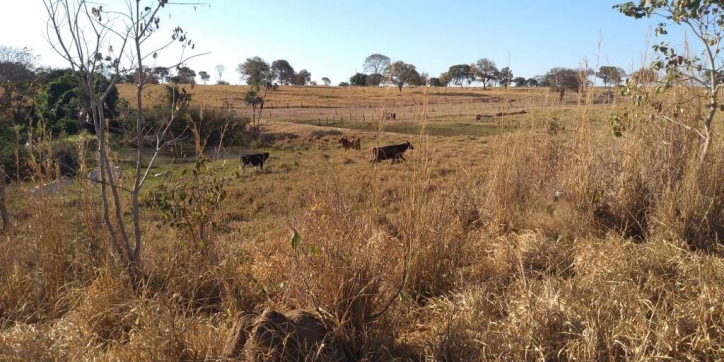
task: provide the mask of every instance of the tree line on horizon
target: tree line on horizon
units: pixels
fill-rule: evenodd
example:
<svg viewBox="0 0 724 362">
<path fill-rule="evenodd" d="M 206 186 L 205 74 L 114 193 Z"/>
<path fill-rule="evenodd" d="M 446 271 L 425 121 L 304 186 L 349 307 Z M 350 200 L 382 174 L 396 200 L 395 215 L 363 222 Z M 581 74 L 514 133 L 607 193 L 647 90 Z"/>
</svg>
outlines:
<svg viewBox="0 0 724 362">
<path fill-rule="evenodd" d="M 623 68 L 612 66 L 602 66 L 596 71 L 590 68 L 576 69 L 561 67 L 552 68 L 546 74 L 528 78 L 514 76 L 510 66 L 499 69 L 493 60 L 482 58 L 471 64 L 457 64 L 449 67 L 448 71 L 442 73 L 437 77 L 431 77 L 427 72 L 419 72 L 415 65 L 401 61 L 392 62 L 390 58 L 382 54 L 376 53 L 368 56 L 363 63 L 364 73 L 359 72 L 351 76 L 348 81 L 339 82 L 338 86 L 378 86 L 385 85 L 396 86 L 401 91 L 404 86 L 427 86 L 436 87 L 469 85 L 477 81 L 482 83 L 484 89 L 494 86 L 506 88 L 510 86 L 523 87 L 550 87 L 562 93 L 567 89 L 577 90 L 582 87 L 593 83 L 592 77 L 600 78 L 605 87 L 617 86 L 628 76 Z M 279 59 L 270 64 L 256 56 L 247 59 L 237 67 L 240 79 L 250 85 L 262 85 L 268 83 L 277 83 L 281 85 L 317 85 L 311 79 L 311 75 L 305 68 L 297 73 L 287 60 Z M 332 84 L 329 78 L 323 76 L 322 80 L 326 86 Z M 219 72 L 219 84 L 229 84 L 220 79 L 223 73 Z M 216 67 L 223 69 L 223 64 Z"/>
<path fill-rule="evenodd" d="M 605 88 L 618 86 L 628 77 L 635 77 L 644 82 L 653 82 L 658 77 L 651 70 L 644 68 L 628 75 L 622 67 L 612 66 L 602 66 L 597 70 L 585 67 L 576 69 L 567 67 L 554 67 L 544 74 L 528 78 L 514 75 L 510 67 L 498 68 L 495 62 L 487 58 L 482 58 L 470 64 L 461 63 L 450 66 L 448 70 L 434 78 L 425 72 L 419 72 L 415 65 L 401 61 L 392 62 L 390 58 L 382 54 L 376 53 L 368 56 L 363 63 L 364 72 L 355 73 L 346 81 L 339 82 L 337 86 L 397 86 L 401 93 L 403 87 L 416 87 L 421 86 L 442 87 L 471 85 L 474 81 L 481 83 L 484 89 L 491 87 L 548 87 L 560 93 L 566 90 L 578 90 L 593 83 L 596 78 L 600 79 Z M 312 75 L 306 68 L 297 72 L 287 60 L 279 59 L 269 63 L 258 55 L 247 59 L 236 67 L 240 82 L 245 82 L 249 85 L 257 86 L 274 83 L 285 86 L 300 86 L 317 85 L 316 81 L 311 80 Z M 148 83 L 162 83 L 195 84 L 197 75 L 204 84 L 208 84 L 212 76 L 206 71 L 196 72 L 187 66 L 179 66 L 173 69 L 163 67 L 145 68 L 144 73 Z M 224 80 L 225 66 L 220 64 L 215 66 L 217 78 L 216 84 L 229 85 L 228 81 Z M 129 73 L 122 78 L 123 82 L 133 83 L 137 77 L 137 73 Z M 320 79 L 324 85 L 329 86 L 332 82 L 327 76 Z"/>
</svg>

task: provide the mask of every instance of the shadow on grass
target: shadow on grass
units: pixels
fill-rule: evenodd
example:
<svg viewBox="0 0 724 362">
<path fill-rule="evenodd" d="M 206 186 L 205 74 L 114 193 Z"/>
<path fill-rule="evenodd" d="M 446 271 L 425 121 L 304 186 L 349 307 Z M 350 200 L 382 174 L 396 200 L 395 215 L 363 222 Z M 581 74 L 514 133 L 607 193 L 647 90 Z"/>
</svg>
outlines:
<svg viewBox="0 0 724 362">
<path fill-rule="evenodd" d="M 483 123 L 456 122 L 434 123 L 428 123 L 425 128 L 427 134 L 433 136 L 468 136 L 483 137 L 512 131 L 519 127 L 519 122 L 515 121 L 505 121 L 507 122 Z M 388 122 L 381 131 L 409 135 L 418 135 L 421 131 L 421 126 L 419 122 L 414 122 L 397 121 L 393 122 Z M 379 131 L 379 123 L 375 122 L 330 122 L 329 126 L 353 130 L 374 132 Z M 339 135 L 344 133 L 337 130 L 321 130 L 312 132 L 312 136 Z M 317 125 L 317 120 L 296 120 L 288 122 L 313 125 Z"/>
</svg>

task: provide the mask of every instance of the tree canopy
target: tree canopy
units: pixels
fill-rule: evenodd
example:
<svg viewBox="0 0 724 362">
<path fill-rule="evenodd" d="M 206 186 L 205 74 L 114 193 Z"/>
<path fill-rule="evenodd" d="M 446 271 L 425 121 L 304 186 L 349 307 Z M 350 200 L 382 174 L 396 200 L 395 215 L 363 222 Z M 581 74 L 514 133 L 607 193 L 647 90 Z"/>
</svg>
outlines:
<svg viewBox="0 0 724 362">
<path fill-rule="evenodd" d="M 505 67 L 500 70 L 498 77 L 498 79 L 501 85 L 505 88 L 506 88 L 510 85 L 513 80 L 513 74 L 512 70 L 508 67 Z"/>
<path fill-rule="evenodd" d="M 431 77 L 433 78 L 429 78 L 428 85 L 432 87 L 439 87 L 443 86 L 443 85 L 439 78 L 435 77 Z"/>
<path fill-rule="evenodd" d="M 447 73 L 450 77 L 453 83 L 462 87 L 465 81 L 469 83 L 476 79 L 473 69 L 470 65 L 466 64 L 458 64 L 450 67 Z"/>
<path fill-rule="evenodd" d="M 203 82 L 205 84 L 207 84 L 208 80 L 210 79 L 210 75 L 205 71 L 200 71 L 198 74 L 200 78 Z"/>
<path fill-rule="evenodd" d="M 363 73 L 357 73 L 351 77 L 350 78 L 350 84 L 354 86 L 363 86 L 367 85 L 367 75 Z"/>
<path fill-rule="evenodd" d="M 560 101 L 562 101 L 566 90 L 570 90 L 579 91 L 581 82 L 578 71 L 570 68 L 555 67 L 548 71 L 545 76 L 551 89 L 560 93 Z"/>
<path fill-rule="evenodd" d="M 294 69 L 287 60 L 279 59 L 281 60 L 275 60 L 271 65 L 271 70 L 275 73 L 280 84 L 285 85 L 291 85 L 295 83 L 295 71 Z"/>
<path fill-rule="evenodd" d="M 169 77 L 170 73 L 169 69 L 165 67 L 156 67 L 152 69 L 152 73 L 156 79 L 160 82 L 164 82 L 167 81 L 168 77 Z"/>
<path fill-rule="evenodd" d="M 368 56 L 365 60 L 363 66 L 364 70 L 368 73 L 373 74 L 380 74 L 386 69 L 390 66 L 391 62 L 390 58 L 384 55 L 375 53 Z"/>
<path fill-rule="evenodd" d="M 384 80 L 385 76 L 379 73 L 373 73 L 366 76 L 366 85 L 371 86 L 379 86 Z"/>
<path fill-rule="evenodd" d="M 276 75 L 268 63 L 266 63 L 261 57 L 255 56 L 257 57 L 247 58 L 245 62 L 238 65 L 236 71 L 239 73 L 242 80 L 246 80 L 247 84 L 251 85 L 258 86 L 271 82 L 276 78 Z"/>
<path fill-rule="evenodd" d="M 480 58 L 474 65 L 474 73 L 477 77 L 483 84 L 483 88 L 485 89 L 490 81 L 495 80 L 499 72 L 494 62 L 486 58 Z"/>
<path fill-rule="evenodd" d="M 196 72 L 188 67 L 184 66 L 179 66 L 181 67 L 177 67 L 176 71 L 177 75 L 167 78 L 170 82 L 180 84 L 194 84 L 195 82 Z"/>
<path fill-rule="evenodd" d="M 29 48 L 17 48 L 4 46 L 0 46 L 0 86 L 3 90 L 2 98 L 0 98 L 0 105 L 3 110 L 8 108 L 15 92 L 23 90 L 34 77 L 34 70 L 36 57 Z"/>
<path fill-rule="evenodd" d="M 295 85 L 306 85 L 310 83 L 311 81 L 311 73 L 305 69 L 301 69 L 295 76 L 294 86 Z"/>
<path fill-rule="evenodd" d="M 401 93 L 403 86 L 409 84 L 413 79 L 419 78 L 419 74 L 416 69 L 414 65 L 405 63 L 401 61 L 396 62 L 391 64 L 387 69 L 385 73 L 387 74 L 389 78 L 391 83 L 395 84 L 398 88 Z"/>
<path fill-rule="evenodd" d="M 604 87 L 608 87 L 610 85 L 619 85 L 624 77 L 626 76 L 625 70 L 619 67 L 611 66 L 601 66 L 598 72 L 596 72 L 596 76 L 602 80 Z"/>
<path fill-rule="evenodd" d="M 515 85 L 517 87 L 521 87 L 525 86 L 526 80 L 524 77 L 516 77 L 512 79 L 512 81 Z"/>
</svg>

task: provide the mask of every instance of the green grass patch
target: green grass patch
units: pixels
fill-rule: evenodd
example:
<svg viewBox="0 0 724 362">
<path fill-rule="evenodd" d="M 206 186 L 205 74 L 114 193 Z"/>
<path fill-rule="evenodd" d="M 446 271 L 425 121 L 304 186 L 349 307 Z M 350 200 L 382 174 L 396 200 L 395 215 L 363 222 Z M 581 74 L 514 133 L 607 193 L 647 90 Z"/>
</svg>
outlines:
<svg viewBox="0 0 724 362">
<path fill-rule="evenodd" d="M 433 136 L 466 136 L 481 137 L 499 134 L 511 131 L 517 129 L 519 125 L 517 121 L 508 121 L 504 122 L 481 122 L 477 123 L 463 122 L 444 122 L 427 123 L 425 126 L 426 134 Z M 328 122 L 316 120 L 287 120 L 287 122 L 313 125 L 334 127 L 354 130 L 375 132 L 380 130 L 380 122 L 339 122 L 341 121 Z M 382 131 L 402 134 L 413 135 L 421 134 L 422 126 L 420 122 L 396 121 L 389 122 L 382 127 Z"/>
</svg>

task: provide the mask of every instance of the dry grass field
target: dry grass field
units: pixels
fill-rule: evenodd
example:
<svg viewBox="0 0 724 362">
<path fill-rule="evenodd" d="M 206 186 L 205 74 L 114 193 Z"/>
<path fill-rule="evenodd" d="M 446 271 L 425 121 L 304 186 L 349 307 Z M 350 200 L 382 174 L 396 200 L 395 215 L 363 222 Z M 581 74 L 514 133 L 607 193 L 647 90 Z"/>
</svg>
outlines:
<svg viewBox="0 0 724 362">
<path fill-rule="evenodd" d="M 193 221 L 172 223 L 157 206 L 143 207 L 142 289 L 135 292 L 113 257 L 99 212 L 99 190 L 84 180 L 76 180 L 57 197 L 29 198 L 30 184 L 14 185 L 7 191 L 12 227 L 0 242 L 0 359 L 15 361 L 70 360 L 171 361 L 241 360 L 368 361 L 636 361 L 669 360 L 715 361 L 724 359 L 724 265 L 720 237 L 724 231 L 724 148 L 717 138 L 706 161 L 698 163 L 698 136 L 676 124 L 649 120 L 652 113 L 677 114 L 680 123 L 693 126 L 703 111 L 695 89 L 673 89 L 664 94 L 647 94 L 667 106 L 638 105 L 622 95 L 606 101 L 602 89 L 567 94 L 563 103 L 545 89 L 404 88 L 402 95 L 394 88 L 282 87 L 268 95 L 261 120 L 263 141 L 241 148 L 227 148 L 192 177 L 193 159 L 163 155 L 152 172 L 171 171 L 170 179 L 152 178 L 145 187 L 143 199 L 180 189 L 203 190 L 204 185 L 222 185 L 227 197 L 204 204 L 209 226 L 202 240 Z M 195 86 L 190 105 L 233 110 L 244 117 L 252 111 L 242 103 L 246 86 Z M 414 145 L 401 163 L 369 163 L 373 147 L 409 141 Z M 305 339 L 299 326 L 280 321 L 300 309 L 313 314 L 323 339 Z M 239 168 L 239 155 L 249 152 L 270 152 L 263 170 Z M 361 150 L 344 150 L 337 141 L 344 135 L 361 138 Z M 149 88 L 146 102 L 159 101 L 163 86 Z M 115 155 L 126 170 L 132 166 L 124 149 Z M 121 97 L 132 98 L 133 86 L 120 86 Z M 269 331 L 294 330 L 284 338 Z M 396 120 L 381 120 L 384 113 L 396 113 Z"/>
</svg>

